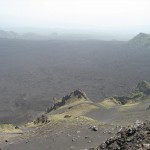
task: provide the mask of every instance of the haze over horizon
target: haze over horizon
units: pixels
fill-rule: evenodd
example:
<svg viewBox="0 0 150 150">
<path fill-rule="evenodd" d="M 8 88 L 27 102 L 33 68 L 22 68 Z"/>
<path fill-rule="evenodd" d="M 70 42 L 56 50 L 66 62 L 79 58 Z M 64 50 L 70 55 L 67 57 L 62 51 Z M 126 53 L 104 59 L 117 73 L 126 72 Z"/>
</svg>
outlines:
<svg viewBox="0 0 150 150">
<path fill-rule="evenodd" d="M 90 34 L 115 35 L 122 38 L 127 39 L 140 32 L 150 33 L 150 22 L 148 18 L 150 18 L 150 10 L 149 12 L 150 0 L 89 0 L 75 0 L 77 1 L 69 0 L 54 0 L 56 1 L 48 0 L 0 0 L 0 20 L 1 24 L 0 29 L 9 30 L 13 30 L 17 32 L 29 32 L 33 31 L 34 32 L 46 34 L 54 32 L 63 33 L 75 33 Z"/>
</svg>

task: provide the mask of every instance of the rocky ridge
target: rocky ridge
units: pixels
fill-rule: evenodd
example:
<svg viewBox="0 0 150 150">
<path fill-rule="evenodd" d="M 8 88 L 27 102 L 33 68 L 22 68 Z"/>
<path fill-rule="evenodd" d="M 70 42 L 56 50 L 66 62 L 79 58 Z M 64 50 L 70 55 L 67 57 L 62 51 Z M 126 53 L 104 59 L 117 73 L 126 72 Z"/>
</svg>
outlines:
<svg viewBox="0 0 150 150">
<path fill-rule="evenodd" d="M 60 107 L 63 106 L 68 103 L 71 102 L 72 99 L 76 99 L 74 100 L 78 99 L 77 100 L 81 99 L 88 100 L 88 98 L 84 91 L 79 89 L 77 90 L 76 90 L 65 96 L 61 99 L 59 100 L 56 99 L 55 101 L 56 101 L 51 107 L 47 108 L 46 113 L 48 113 L 54 110 L 55 110 Z"/>
<path fill-rule="evenodd" d="M 150 150 L 150 120 L 143 122 L 137 120 L 135 124 L 131 127 L 126 127 L 128 128 L 123 127 L 120 129 L 118 133 L 117 133 L 113 136 L 105 141 L 105 142 L 98 146 L 99 147 L 88 149 L 91 150 Z"/>
</svg>

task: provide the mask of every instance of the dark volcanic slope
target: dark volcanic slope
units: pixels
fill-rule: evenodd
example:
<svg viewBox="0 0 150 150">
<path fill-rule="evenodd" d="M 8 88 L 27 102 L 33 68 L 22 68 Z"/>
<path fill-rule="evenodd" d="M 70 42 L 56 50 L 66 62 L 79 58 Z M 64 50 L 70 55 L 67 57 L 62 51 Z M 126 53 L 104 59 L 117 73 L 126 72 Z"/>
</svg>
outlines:
<svg viewBox="0 0 150 150">
<path fill-rule="evenodd" d="M 150 54 L 150 50 L 147 48 L 138 49 L 130 46 L 125 42 L 118 42 L 86 41 L 34 41 L 12 40 L 0 39 L 0 122 L 6 122 L 10 119 L 13 123 L 20 122 L 26 118 L 32 117 L 31 114 L 35 116 L 35 112 L 42 111 L 50 104 L 53 97 L 61 97 L 66 93 L 74 89 L 81 88 L 88 94 L 91 99 L 96 101 L 115 94 L 121 95 L 127 93 L 130 89 L 128 88 L 133 86 L 138 82 L 142 80 L 150 81 L 150 60 L 149 62 Z"/>
</svg>

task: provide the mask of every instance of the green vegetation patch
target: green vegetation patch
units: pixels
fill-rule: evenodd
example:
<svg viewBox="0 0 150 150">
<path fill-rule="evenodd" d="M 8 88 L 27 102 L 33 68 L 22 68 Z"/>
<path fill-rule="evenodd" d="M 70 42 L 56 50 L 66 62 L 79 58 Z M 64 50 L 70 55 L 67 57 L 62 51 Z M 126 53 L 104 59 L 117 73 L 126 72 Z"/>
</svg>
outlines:
<svg viewBox="0 0 150 150">
<path fill-rule="evenodd" d="M 86 100 L 83 98 L 80 99 L 74 98 L 70 100 L 70 102 L 60 107 L 59 109 L 62 109 L 70 107 L 70 108 L 83 103 L 86 104 L 84 103 L 89 103 L 91 101 L 87 100 Z"/>
<path fill-rule="evenodd" d="M 136 102 L 130 102 L 126 104 L 119 107 L 118 110 L 121 111 L 126 111 L 131 110 L 136 108 L 140 103 Z"/>
<path fill-rule="evenodd" d="M 17 126 L 10 124 L 0 124 L 0 132 L 11 133 L 21 133 L 22 132 Z"/>
<path fill-rule="evenodd" d="M 108 109 L 116 106 L 122 104 L 114 98 L 107 98 L 105 99 L 100 103 L 99 104 L 104 107 Z"/>
<path fill-rule="evenodd" d="M 48 119 L 48 123 L 46 124 L 42 124 L 45 125 L 50 125 L 50 126 L 64 122 L 68 124 L 72 124 L 72 123 L 76 124 L 78 120 L 79 121 L 82 122 L 83 120 L 84 119 L 88 121 L 84 121 L 88 123 L 90 121 L 95 121 L 89 118 L 84 116 L 87 113 L 95 109 L 98 109 L 98 106 L 96 106 L 91 102 L 79 103 L 79 104 L 75 102 L 74 103 L 74 104 L 72 108 L 66 110 L 61 113 L 53 114 L 47 114 Z M 38 124 L 34 124 L 34 122 L 32 122 L 27 124 L 28 127 L 36 127 L 38 126 Z M 40 125 L 41 127 L 41 124 L 39 124 Z M 69 104 L 68 106 L 70 106 Z"/>
</svg>

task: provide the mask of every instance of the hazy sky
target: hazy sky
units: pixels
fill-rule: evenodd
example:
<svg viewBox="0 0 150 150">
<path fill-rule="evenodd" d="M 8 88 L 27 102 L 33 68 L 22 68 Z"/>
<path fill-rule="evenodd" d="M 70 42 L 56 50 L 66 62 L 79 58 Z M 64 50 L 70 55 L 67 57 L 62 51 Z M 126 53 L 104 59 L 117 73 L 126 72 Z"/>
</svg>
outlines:
<svg viewBox="0 0 150 150">
<path fill-rule="evenodd" d="M 150 0 L 0 0 L 0 28 L 11 27 L 27 27 L 46 28 L 57 27 L 70 29 L 75 28 L 75 29 L 100 30 L 110 30 L 116 29 L 121 30 L 124 28 L 125 30 L 134 28 L 136 31 L 135 26 L 139 30 L 146 30 L 150 31 L 149 27 L 150 25 Z"/>
</svg>

